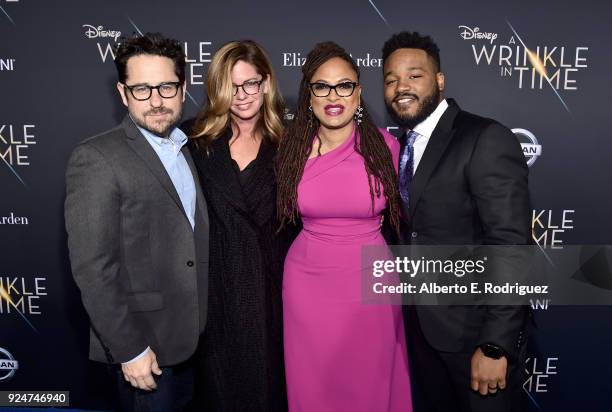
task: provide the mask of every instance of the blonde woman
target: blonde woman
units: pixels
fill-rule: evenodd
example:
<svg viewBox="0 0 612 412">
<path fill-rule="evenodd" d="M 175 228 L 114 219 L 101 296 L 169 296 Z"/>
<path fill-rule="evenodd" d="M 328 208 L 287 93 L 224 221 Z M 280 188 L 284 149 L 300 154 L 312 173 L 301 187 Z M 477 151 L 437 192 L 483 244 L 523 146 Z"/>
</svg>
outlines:
<svg viewBox="0 0 612 412">
<path fill-rule="evenodd" d="M 207 100 L 201 112 L 188 128 L 193 156 L 208 205 L 210 221 L 209 300 L 207 324 L 197 356 L 196 381 L 196 396 L 200 401 L 201 410 L 281 411 L 287 409 L 283 359 L 281 288 L 282 266 L 288 243 L 283 236 L 276 234 L 275 205 L 275 185 L 273 161 L 278 142 L 283 132 L 282 118 L 284 106 L 269 59 L 261 46 L 252 41 L 235 41 L 224 45 L 214 56 L 207 76 Z"/>
</svg>

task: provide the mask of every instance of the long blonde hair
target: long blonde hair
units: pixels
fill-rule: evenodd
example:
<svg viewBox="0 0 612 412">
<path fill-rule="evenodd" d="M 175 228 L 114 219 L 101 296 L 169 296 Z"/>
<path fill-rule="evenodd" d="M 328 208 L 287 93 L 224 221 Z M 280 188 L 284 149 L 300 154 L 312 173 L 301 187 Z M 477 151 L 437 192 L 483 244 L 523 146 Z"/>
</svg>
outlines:
<svg viewBox="0 0 612 412">
<path fill-rule="evenodd" d="M 207 146 L 219 137 L 222 132 L 231 125 L 232 121 L 230 110 L 233 98 L 231 70 L 238 61 L 244 61 L 254 66 L 259 74 L 268 79 L 268 91 L 264 96 L 264 101 L 260 111 L 260 116 L 254 129 L 254 133 L 260 133 L 265 139 L 269 139 L 273 143 L 278 143 L 282 136 L 284 129 L 282 118 L 284 111 L 284 103 L 269 59 L 262 47 L 255 42 L 250 40 L 228 42 L 216 52 L 208 69 L 207 82 L 207 101 L 197 117 L 193 129 L 192 138 L 198 139 L 198 143 Z"/>
</svg>

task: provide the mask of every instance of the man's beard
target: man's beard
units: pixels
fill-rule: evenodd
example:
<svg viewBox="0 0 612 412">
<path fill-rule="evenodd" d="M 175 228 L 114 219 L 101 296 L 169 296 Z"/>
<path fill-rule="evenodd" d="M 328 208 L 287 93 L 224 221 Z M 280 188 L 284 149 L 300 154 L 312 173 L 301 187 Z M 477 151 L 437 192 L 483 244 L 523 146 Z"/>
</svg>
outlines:
<svg viewBox="0 0 612 412">
<path fill-rule="evenodd" d="M 154 134 L 161 137 L 168 137 L 171 131 L 181 119 L 182 113 L 182 108 L 179 108 L 177 113 L 165 107 L 154 109 L 152 109 L 142 114 L 142 116 L 133 116 L 134 120 L 137 125 Z M 165 126 L 160 123 L 155 122 L 151 125 L 147 125 L 146 120 L 147 116 L 154 114 L 159 114 L 161 113 L 170 115 Z"/>
<path fill-rule="evenodd" d="M 422 101 L 423 102 L 420 108 L 415 115 L 411 115 L 407 114 L 405 115 L 397 113 L 392 106 L 392 105 L 385 100 L 385 104 L 388 112 L 393 121 L 400 127 L 404 129 L 409 129 L 411 130 L 427 118 L 430 114 L 434 112 L 438 105 L 440 100 L 440 91 L 436 86 L 431 95 L 424 97 Z M 409 93 L 405 93 L 394 96 L 393 102 L 403 97 L 409 96 L 414 98 L 417 103 L 421 100 L 415 94 Z"/>
</svg>

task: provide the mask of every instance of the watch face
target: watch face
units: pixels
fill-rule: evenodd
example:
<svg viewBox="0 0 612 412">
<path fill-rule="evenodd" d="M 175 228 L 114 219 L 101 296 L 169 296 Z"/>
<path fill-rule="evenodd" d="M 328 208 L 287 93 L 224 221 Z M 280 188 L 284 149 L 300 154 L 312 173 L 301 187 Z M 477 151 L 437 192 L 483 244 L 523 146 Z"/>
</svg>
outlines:
<svg viewBox="0 0 612 412">
<path fill-rule="evenodd" d="M 481 346 L 481 348 L 485 356 L 495 359 L 498 359 L 503 356 L 503 351 L 500 347 L 490 344 L 485 344 Z"/>
</svg>

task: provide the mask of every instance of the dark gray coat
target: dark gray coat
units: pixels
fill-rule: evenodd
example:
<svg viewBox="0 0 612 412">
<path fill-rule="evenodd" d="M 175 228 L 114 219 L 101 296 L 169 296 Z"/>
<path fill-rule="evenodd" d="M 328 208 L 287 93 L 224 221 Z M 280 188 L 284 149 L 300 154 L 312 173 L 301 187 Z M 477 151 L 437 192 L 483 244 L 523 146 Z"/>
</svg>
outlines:
<svg viewBox="0 0 612 412">
<path fill-rule="evenodd" d="M 137 356 L 149 345 L 155 353 L 160 366 L 175 365 L 189 358 L 194 352 L 207 318 L 209 224 L 206 204 L 189 150 L 183 147 L 183 153 L 191 169 L 197 190 L 195 232 L 191 227 L 174 186 L 158 156 L 130 119 L 126 117 L 118 127 L 80 143 L 70 157 L 66 178 L 65 218 L 72 271 L 91 321 L 90 356 L 92 360 L 110 363 L 126 362 Z"/>
</svg>

